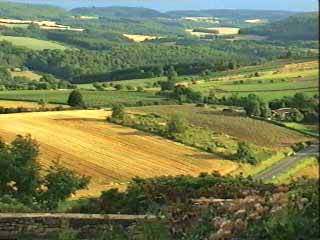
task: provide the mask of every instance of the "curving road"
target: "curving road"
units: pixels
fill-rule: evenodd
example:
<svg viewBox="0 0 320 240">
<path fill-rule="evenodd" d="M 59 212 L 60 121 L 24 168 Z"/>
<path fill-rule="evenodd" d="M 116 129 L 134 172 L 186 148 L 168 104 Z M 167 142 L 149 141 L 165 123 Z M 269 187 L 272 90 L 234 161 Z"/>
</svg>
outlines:
<svg viewBox="0 0 320 240">
<path fill-rule="evenodd" d="M 255 179 L 258 180 L 270 180 L 274 178 L 276 176 L 284 172 L 293 167 L 300 161 L 304 159 L 309 156 L 315 155 L 319 155 L 319 145 L 313 145 L 297 153 L 296 154 L 296 155 L 284 158 L 283 160 L 264 171 L 252 177 Z"/>
</svg>

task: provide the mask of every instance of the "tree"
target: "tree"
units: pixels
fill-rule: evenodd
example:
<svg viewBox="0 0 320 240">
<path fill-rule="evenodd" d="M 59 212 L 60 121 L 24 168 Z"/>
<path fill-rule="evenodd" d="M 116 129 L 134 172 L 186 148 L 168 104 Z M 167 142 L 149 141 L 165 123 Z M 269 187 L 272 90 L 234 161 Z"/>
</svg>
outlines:
<svg viewBox="0 0 320 240">
<path fill-rule="evenodd" d="M 124 118 L 125 114 L 124 107 L 122 105 L 118 104 L 116 105 L 114 105 L 112 109 L 112 119 L 117 120 L 118 120 L 122 121 Z"/>
<path fill-rule="evenodd" d="M 271 117 L 271 110 L 268 105 L 267 103 L 263 102 L 261 102 L 260 105 L 261 116 L 265 118 L 267 118 Z"/>
<path fill-rule="evenodd" d="M 64 200 L 77 190 L 84 188 L 88 184 L 89 180 L 88 178 L 79 176 L 58 164 L 54 164 L 48 171 L 47 175 L 43 177 L 43 171 L 37 161 L 39 150 L 37 142 L 29 136 L 17 136 L 15 140 L 8 144 L 0 139 L 0 169 L 5 169 L 0 175 L 0 195 L 8 195 L 13 198 L 17 199 L 22 203 L 29 205 L 33 205 L 36 201 L 42 207 L 48 208 L 52 209 L 56 207 L 59 202 Z"/>
<path fill-rule="evenodd" d="M 138 86 L 137 89 L 138 92 L 143 92 L 144 90 L 145 89 L 141 86 Z"/>
<path fill-rule="evenodd" d="M 261 115 L 260 104 L 258 100 L 256 99 L 249 99 L 246 104 L 245 106 L 245 110 L 248 116 L 259 116 Z"/>
<path fill-rule="evenodd" d="M 175 86 L 175 82 L 173 81 L 161 81 L 159 82 L 161 89 L 161 91 L 171 91 L 173 90 Z"/>
<path fill-rule="evenodd" d="M 104 89 L 103 85 L 100 83 L 96 83 L 98 82 L 92 84 L 95 89 L 99 91 L 103 91 Z"/>
<path fill-rule="evenodd" d="M 119 91 L 123 89 L 125 87 L 121 84 L 117 84 L 113 87 L 118 91 Z"/>
<path fill-rule="evenodd" d="M 167 127 L 169 135 L 172 136 L 174 136 L 176 134 L 181 134 L 185 133 L 185 131 L 189 128 L 188 123 L 185 119 L 178 115 L 173 115 L 175 116 L 172 116 L 168 123 Z"/>
<path fill-rule="evenodd" d="M 304 116 L 298 109 L 294 109 L 292 113 L 292 120 L 296 122 L 302 122 L 304 120 Z"/>
<path fill-rule="evenodd" d="M 240 162 L 252 164 L 256 164 L 257 162 L 256 158 L 253 155 L 249 145 L 248 144 L 244 142 L 240 142 L 239 144 L 238 142 L 238 149 L 236 155 L 236 159 Z"/>
<path fill-rule="evenodd" d="M 176 81 L 178 76 L 178 74 L 175 70 L 173 66 L 170 66 L 169 70 L 168 68 L 167 75 L 168 81 Z"/>
<path fill-rule="evenodd" d="M 84 107 L 85 105 L 82 95 L 79 90 L 73 90 L 70 94 L 68 100 L 68 105 L 72 106 L 73 107 Z"/>
<path fill-rule="evenodd" d="M 86 188 L 91 178 L 83 176 L 80 176 L 68 169 L 59 164 L 59 162 L 54 162 L 54 164 L 46 171 L 47 173 L 42 182 L 42 189 L 46 189 L 40 193 L 39 199 L 41 203 L 42 207 L 52 210 L 57 208 L 60 202 L 64 201 L 78 190 Z"/>
</svg>

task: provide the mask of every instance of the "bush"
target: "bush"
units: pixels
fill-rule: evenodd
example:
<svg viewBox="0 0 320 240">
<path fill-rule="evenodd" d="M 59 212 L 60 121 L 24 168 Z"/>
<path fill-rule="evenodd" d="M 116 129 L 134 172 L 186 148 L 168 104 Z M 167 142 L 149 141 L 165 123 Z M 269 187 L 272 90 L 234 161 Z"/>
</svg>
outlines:
<svg viewBox="0 0 320 240">
<path fill-rule="evenodd" d="M 173 115 L 175 116 L 172 116 L 168 123 L 167 127 L 169 136 L 173 136 L 177 134 L 182 134 L 186 132 L 187 130 L 189 126 L 188 127 L 188 122 L 183 118 L 177 115 Z"/>
<path fill-rule="evenodd" d="M 4 195 L 0 197 L 0 213 L 27 213 L 33 211 L 35 210 L 33 210 L 17 200 L 17 199 L 12 198 L 10 195 Z"/>
<path fill-rule="evenodd" d="M 72 106 L 73 107 L 84 107 L 85 105 L 82 95 L 79 90 L 73 90 L 70 94 L 68 98 L 68 105 Z"/>
<path fill-rule="evenodd" d="M 257 159 L 254 157 L 249 145 L 248 144 L 244 142 L 240 142 L 239 144 L 238 142 L 238 148 L 237 152 L 235 156 L 238 161 L 242 163 L 256 164 L 257 163 Z"/>
<path fill-rule="evenodd" d="M 112 114 L 111 118 L 115 120 L 122 121 L 123 121 L 125 115 L 124 108 L 122 105 L 118 104 L 119 105 L 114 105 L 112 109 Z"/>
<path fill-rule="evenodd" d="M 113 87 L 118 91 L 125 89 L 123 88 L 125 87 L 121 84 L 117 84 Z"/>
<path fill-rule="evenodd" d="M 140 86 L 138 86 L 137 89 L 138 92 L 143 92 L 144 90 L 144 88 Z"/>
</svg>

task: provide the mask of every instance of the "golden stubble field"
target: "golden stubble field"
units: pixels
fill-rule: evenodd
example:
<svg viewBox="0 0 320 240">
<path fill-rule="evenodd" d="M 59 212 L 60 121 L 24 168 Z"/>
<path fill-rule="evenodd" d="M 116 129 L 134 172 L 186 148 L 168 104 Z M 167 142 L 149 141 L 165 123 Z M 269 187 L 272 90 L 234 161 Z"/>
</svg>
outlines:
<svg viewBox="0 0 320 240">
<path fill-rule="evenodd" d="M 219 160 L 212 155 L 154 136 L 128 128 L 107 123 L 105 119 L 110 112 L 99 110 L 79 110 L 75 111 L 49 112 L 0 115 L 0 136 L 6 140 L 11 140 L 18 134 L 24 135 L 29 134 L 39 142 L 41 152 L 39 160 L 43 166 L 48 166 L 55 160 L 59 160 L 63 165 L 80 173 L 92 177 L 90 189 L 82 192 L 77 196 L 96 195 L 102 190 L 112 187 L 120 187 L 134 176 L 149 177 L 163 175 L 173 175 L 186 174 L 197 175 L 202 172 L 218 171 L 225 174 L 237 169 L 238 165 L 229 161 Z"/>
</svg>

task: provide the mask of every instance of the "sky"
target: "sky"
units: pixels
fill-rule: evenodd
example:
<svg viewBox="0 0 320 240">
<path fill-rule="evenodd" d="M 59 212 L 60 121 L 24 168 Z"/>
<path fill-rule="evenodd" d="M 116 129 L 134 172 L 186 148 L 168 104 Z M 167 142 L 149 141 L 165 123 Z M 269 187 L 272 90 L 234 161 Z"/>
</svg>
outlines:
<svg viewBox="0 0 320 240">
<path fill-rule="evenodd" d="M 318 11 L 318 0 L 12 0 L 10 1 L 34 3 L 45 3 L 60 6 L 69 9 L 77 7 L 94 6 L 98 7 L 107 6 L 136 6 L 156 9 L 160 11 L 181 10 L 217 9 L 252 9 L 275 10 L 304 11 Z M 11 0 L 4 0 L 9 1 Z"/>
</svg>

